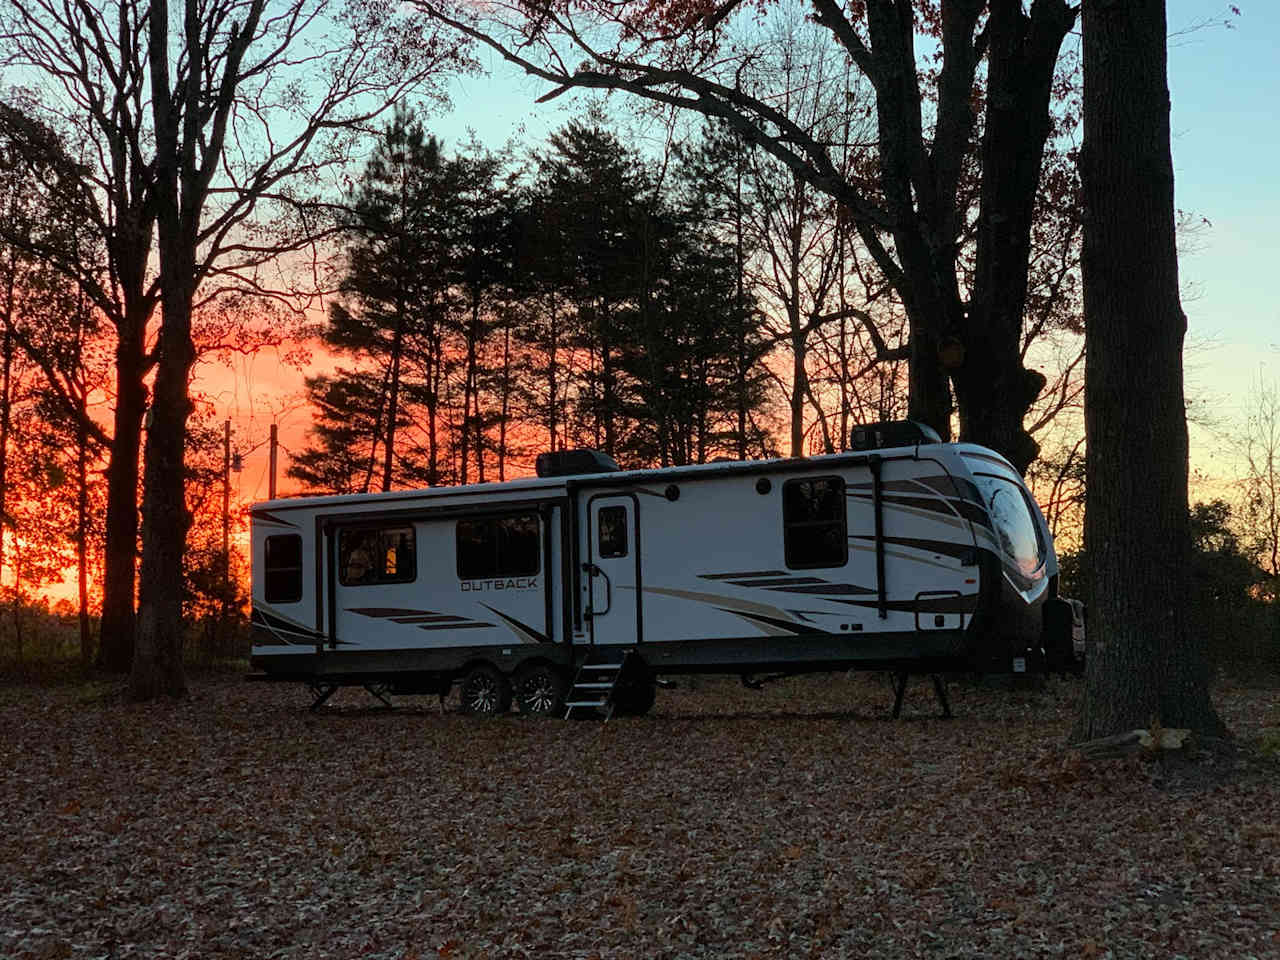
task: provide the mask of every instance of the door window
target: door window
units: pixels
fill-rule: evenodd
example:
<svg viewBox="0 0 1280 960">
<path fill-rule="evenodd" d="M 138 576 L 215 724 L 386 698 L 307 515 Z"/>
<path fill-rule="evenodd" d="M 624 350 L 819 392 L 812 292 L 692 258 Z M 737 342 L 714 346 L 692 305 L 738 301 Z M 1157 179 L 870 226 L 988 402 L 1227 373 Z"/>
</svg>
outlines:
<svg viewBox="0 0 1280 960">
<path fill-rule="evenodd" d="M 598 552 L 600 558 L 607 559 L 625 557 L 628 551 L 627 512 L 625 506 L 611 506 L 601 508 L 597 513 L 598 536 Z"/>
</svg>

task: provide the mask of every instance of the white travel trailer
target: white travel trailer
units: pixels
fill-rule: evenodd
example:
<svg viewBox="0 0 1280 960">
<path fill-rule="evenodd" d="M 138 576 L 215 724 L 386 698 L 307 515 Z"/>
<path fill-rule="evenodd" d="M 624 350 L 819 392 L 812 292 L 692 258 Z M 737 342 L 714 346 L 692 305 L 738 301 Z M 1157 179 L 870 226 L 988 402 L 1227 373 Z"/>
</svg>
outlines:
<svg viewBox="0 0 1280 960">
<path fill-rule="evenodd" d="M 459 684 L 464 711 L 502 712 L 515 700 L 523 712 L 557 713 L 581 704 L 637 714 L 652 705 L 657 676 L 684 673 L 780 674 L 855 669 L 925 672 L 1034 670 L 1044 639 L 1043 607 L 1056 593 L 1058 566 L 1047 524 L 1016 470 L 992 450 L 970 444 L 940 443 L 933 432 L 908 422 L 856 429 L 853 450 L 835 455 L 626 471 L 592 450 L 542 455 L 537 478 L 417 491 L 275 500 L 252 508 L 252 663 L 263 677 L 311 684 L 319 704 L 341 684 L 363 684 L 373 692 L 444 693 Z"/>
</svg>

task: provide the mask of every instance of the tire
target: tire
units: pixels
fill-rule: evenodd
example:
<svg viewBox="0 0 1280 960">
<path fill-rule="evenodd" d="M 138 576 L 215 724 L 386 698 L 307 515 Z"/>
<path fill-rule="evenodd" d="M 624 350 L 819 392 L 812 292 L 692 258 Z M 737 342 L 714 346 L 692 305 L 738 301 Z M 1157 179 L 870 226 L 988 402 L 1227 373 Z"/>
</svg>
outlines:
<svg viewBox="0 0 1280 960">
<path fill-rule="evenodd" d="M 614 690 L 614 714 L 621 716 L 641 716 L 649 712 L 656 700 L 656 685 L 652 676 L 648 676 L 621 683 Z"/>
<path fill-rule="evenodd" d="M 564 672 L 553 664 L 542 663 L 526 665 L 517 671 L 513 685 L 520 713 L 539 716 L 549 716 L 563 713 L 568 684 Z"/>
<path fill-rule="evenodd" d="M 461 713 L 472 714 L 494 715 L 506 713 L 510 708 L 512 701 L 512 687 L 506 676 L 489 664 L 479 664 L 469 669 L 459 682 L 460 704 Z"/>
</svg>

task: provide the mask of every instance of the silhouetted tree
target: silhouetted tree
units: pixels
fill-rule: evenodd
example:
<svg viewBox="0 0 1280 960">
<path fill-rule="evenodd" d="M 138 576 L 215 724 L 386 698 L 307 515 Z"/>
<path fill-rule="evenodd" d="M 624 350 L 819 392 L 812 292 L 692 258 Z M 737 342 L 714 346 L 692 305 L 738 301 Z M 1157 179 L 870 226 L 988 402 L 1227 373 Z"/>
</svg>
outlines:
<svg viewBox="0 0 1280 960">
<path fill-rule="evenodd" d="M 1080 161 L 1085 205 L 1083 264 L 1087 362 L 1085 413 L 1088 449 L 1085 536 L 1090 568 L 1089 628 L 1097 644 L 1089 662 L 1086 694 L 1077 731 L 1082 737 L 1102 737 L 1154 722 L 1218 735 L 1225 729 L 1210 703 L 1206 654 L 1190 615 L 1188 574 L 1192 549 L 1188 504 L 1188 448 L 1182 362 L 1186 321 L 1179 298 L 1166 57 L 1165 0 L 1135 0 L 1122 4 L 1087 4 L 1084 9 L 1084 137 Z"/>
<path fill-rule="evenodd" d="M 435 484 L 440 477 L 439 424 L 445 356 L 446 314 L 450 307 L 459 182 L 434 137 L 429 137 L 410 111 L 400 110 L 387 127 L 357 186 L 344 219 L 348 267 L 341 288 L 342 298 L 334 303 L 320 337 L 330 349 L 361 362 L 361 369 L 335 375 L 359 380 L 377 402 L 368 448 L 374 489 L 391 490 L 399 473 L 417 474 L 417 464 L 398 462 L 405 453 L 396 446 L 398 430 L 410 419 L 405 406 L 408 395 L 424 403 L 427 413 L 428 452 L 424 471 L 427 484 Z M 329 395 L 330 401 L 356 394 L 349 388 Z M 331 382 L 326 378 L 318 382 L 327 391 Z"/>
<path fill-rule="evenodd" d="M 384 417 L 383 402 L 385 391 L 382 373 L 346 370 L 340 367 L 331 375 L 322 375 L 306 379 L 306 389 L 314 411 L 307 447 L 292 457 L 286 474 L 302 483 L 305 492 L 342 494 L 365 493 L 373 489 Z"/>
<path fill-rule="evenodd" d="M 91 102 L 110 96 L 112 111 L 72 108 L 65 135 L 31 114 L 50 112 L 39 102 L 0 105 L 0 141 L 4 167 L 27 204 L 37 204 L 74 228 L 73 243 L 64 231 L 31 230 L 30 219 L 7 218 L 0 227 L 4 240 L 76 286 L 115 333 L 110 434 L 94 420 L 83 422 L 84 430 L 109 447 L 101 626 L 97 665 L 113 672 L 128 672 L 133 655 L 138 534 L 138 491 L 142 422 L 147 398 L 146 377 L 153 363 L 146 349 L 148 326 L 159 295 L 150 266 L 155 214 L 151 199 L 151 169 L 135 138 L 145 121 L 141 107 L 142 74 L 131 71 L 97 69 L 116 60 L 114 44 L 104 42 L 102 35 L 70 29 L 59 7 L 40 3 L 29 5 L 0 4 L 0 24 L 17 57 L 41 75 L 65 77 L 69 89 L 89 92 Z M 73 162 L 68 140 L 103 160 L 97 167 Z M 43 44 L 46 28 L 63 41 L 56 49 Z"/>
</svg>

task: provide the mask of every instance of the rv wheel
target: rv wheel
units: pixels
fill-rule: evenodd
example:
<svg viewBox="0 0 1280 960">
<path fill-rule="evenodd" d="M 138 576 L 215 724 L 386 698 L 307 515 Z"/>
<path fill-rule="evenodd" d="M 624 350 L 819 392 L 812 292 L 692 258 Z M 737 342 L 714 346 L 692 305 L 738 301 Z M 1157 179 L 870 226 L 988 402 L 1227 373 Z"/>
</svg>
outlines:
<svg viewBox="0 0 1280 960">
<path fill-rule="evenodd" d="M 562 671 L 550 664 L 534 664 L 523 667 L 517 672 L 514 683 L 515 696 L 521 713 L 536 715 L 549 715 L 558 714 L 563 710 L 567 685 Z"/>
<path fill-rule="evenodd" d="M 512 691 L 510 683 L 504 675 L 495 668 L 487 664 L 481 664 L 471 668 L 462 678 L 459 684 L 461 711 L 467 714 L 505 714 L 510 708 L 512 700 Z"/>
</svg>

